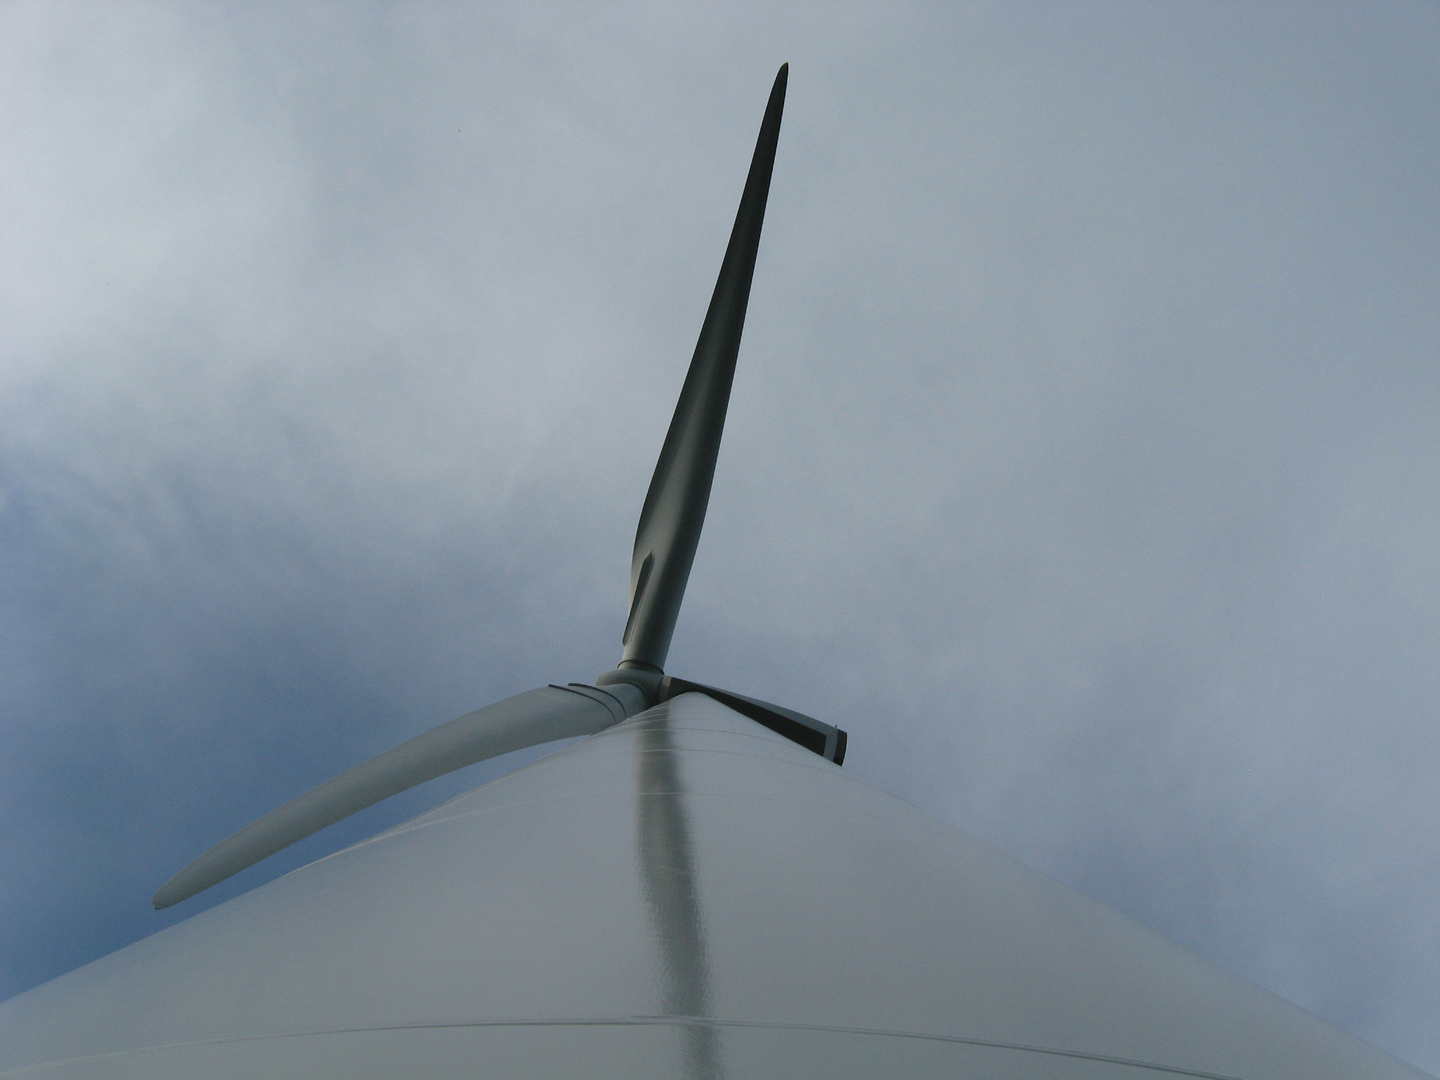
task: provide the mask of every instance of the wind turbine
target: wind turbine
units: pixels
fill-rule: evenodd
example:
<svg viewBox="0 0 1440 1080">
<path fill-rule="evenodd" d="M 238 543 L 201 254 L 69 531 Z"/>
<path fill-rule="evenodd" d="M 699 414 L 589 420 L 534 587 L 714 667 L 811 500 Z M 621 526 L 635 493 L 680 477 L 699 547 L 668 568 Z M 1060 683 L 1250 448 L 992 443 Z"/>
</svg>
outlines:
<svg viewBox="0 0 1440 1080">
<path fill-rule="evenodd" d="M 153 898 L 157 908 L 175 904 L 355 811 L 448 771 L 523 747 L 581 735 L 589 738 L 366 841 L 314 863 L 0 1005 L 0 1077 L 373 1077 L 740 1076 L 1082 1078 L 1196 1077 L 1225 1080 L 1422 1077 L 1416 1070 L 842 772 L 846 733 L 789 709 L 666 675 L 664 665 L 706 511 L 746 310 L 783 109 L 788 68 L 782 66 L 773 87 L 717 286 L 639 519 L 621 661 L 590 685 L 544 686 L 460 717 L 344 773 L 225 839 L 177 873 Z"/>
</svg>

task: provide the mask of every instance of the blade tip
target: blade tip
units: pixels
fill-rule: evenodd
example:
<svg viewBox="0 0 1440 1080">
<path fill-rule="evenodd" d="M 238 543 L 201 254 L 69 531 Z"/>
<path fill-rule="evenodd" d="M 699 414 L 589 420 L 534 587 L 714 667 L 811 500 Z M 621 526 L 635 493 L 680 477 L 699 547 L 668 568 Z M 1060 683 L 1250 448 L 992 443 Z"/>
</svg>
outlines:
<svg viewBox="0 0 1440 1080">
<path fill-rule="evenodd" d="M 195 894 L 197 890 L 175 880 L 181 876 L 177 874 L 174 878 L 164 884 L 152 897 L 152 904 L 155 910 L 161 910 L 173 906 Z"/>
</svg>

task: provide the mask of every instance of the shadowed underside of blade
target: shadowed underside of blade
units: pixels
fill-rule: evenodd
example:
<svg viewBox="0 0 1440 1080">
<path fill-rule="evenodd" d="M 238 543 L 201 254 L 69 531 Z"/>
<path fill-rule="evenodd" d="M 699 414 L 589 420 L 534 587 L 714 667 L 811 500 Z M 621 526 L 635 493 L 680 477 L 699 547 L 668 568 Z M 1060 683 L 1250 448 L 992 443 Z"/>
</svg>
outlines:
<svg viewBox="0 0 1440 1080">
<path fill-rule="evenodd" d="M 789 66 L 782 66 L 773 86 L 725 257 L 699 338 L 641 513 L 632 560 L 632 594 L 621 665 L 663 669 L 704 521 L 737 360 L 777 146 Z"/>
</svg>

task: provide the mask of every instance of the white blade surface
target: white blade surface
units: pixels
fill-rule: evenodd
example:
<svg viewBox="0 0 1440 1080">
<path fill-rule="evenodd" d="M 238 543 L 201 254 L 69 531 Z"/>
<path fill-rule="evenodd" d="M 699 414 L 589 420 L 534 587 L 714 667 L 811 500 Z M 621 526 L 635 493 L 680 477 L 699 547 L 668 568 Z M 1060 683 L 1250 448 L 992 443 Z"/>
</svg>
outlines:
<svg viewBox="0 0 1440 1080">
<path fill-rule="evenodd" d="M 706 697 L 688 693 L 357 846 L 308 866 L 0 1006 L 0 1076 L 167 1080 L 172 1077 L 762 1077 L 1205 1078 L 1257 1080 L 1418 1080 L 1418 1071 L 961 834 Z"/>
</svg>

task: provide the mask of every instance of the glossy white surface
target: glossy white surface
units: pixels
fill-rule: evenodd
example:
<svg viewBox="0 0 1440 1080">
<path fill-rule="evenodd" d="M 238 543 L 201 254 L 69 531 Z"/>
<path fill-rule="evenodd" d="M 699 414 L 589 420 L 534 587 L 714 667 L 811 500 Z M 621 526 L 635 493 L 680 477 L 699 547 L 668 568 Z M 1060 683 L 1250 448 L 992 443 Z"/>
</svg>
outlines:
<svg viewBox="0 0 1440 1080">
<path fill-rule="evenodd" d="M 621 724 L 384 834 L 300 870 L 0 1006 L 0 1076 L 73 1077 L 819 1076 L 1109 1078 L 1167 1074 L 1271 1080 L 1419 1077 L 1417 1071 L 974 841 L 710 700 L 693 693 Z"/>
</svg>

